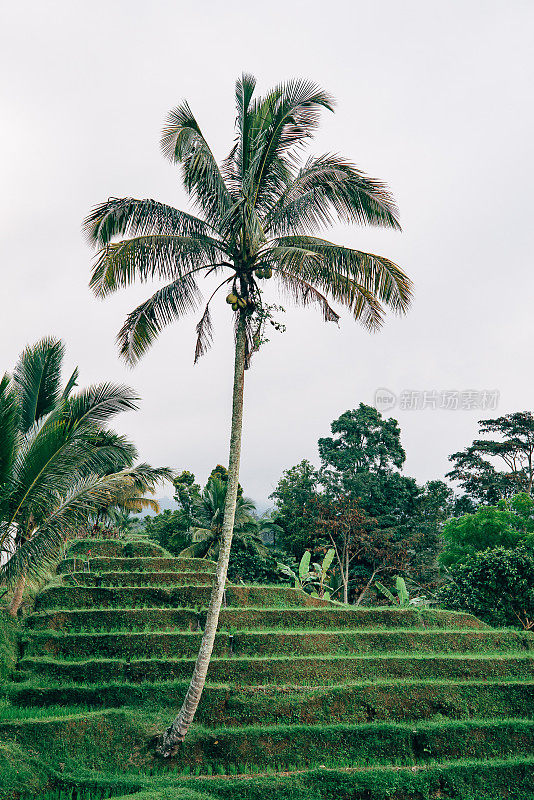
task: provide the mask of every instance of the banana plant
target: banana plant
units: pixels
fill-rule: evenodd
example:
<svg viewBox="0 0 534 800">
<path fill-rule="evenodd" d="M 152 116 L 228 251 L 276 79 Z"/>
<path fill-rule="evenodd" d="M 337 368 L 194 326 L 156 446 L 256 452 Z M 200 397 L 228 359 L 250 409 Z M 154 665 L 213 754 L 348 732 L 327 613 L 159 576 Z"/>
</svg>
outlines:
<svg viewBox="0 0 534 800">
<path fill-rule="evenodd" d="M 297 575 L 289 566 L 278 563 L 278 566 L 281 572 L 293 578 L 295 588 L 305 591 L 306 587 L 312 586 L 319 588 L 314 588 L 311 592 L 312 596 L 326 599 L 330 599 L 330 592 L 324 590 L 324 586 L 327 574 L 333 560 L 335 553 L 334 548 L 330 548 L 325 555 L 321 564 L 314 562 L 310 565 L 311 559 L 311 552 L 306 550 L 300 561 Z"/>
<path fill-rule="evenodd" d="M 428 605 L 429 601 L 423 596 L 410 597 L 410 595 L 404 579 L 400 576 L 396 576 L 395 587 L 394 593 L 377 580 L 375 583 L 376 588 L 385 596 L 386 596 L 392 605 L 404 608 L 415 605 Z"/>
</svg>

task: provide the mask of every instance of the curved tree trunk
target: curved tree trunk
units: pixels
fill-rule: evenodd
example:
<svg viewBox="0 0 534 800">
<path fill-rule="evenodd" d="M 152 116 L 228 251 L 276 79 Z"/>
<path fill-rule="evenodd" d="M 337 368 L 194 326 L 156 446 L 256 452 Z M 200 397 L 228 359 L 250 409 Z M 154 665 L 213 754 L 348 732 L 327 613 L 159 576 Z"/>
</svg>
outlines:
<svg viewBox="0 0 534 800">
<path fill-rule="evenodd" d="M 19 609 L 22 602 L 24 589 L 26 582 L 26 578 L 24 575 L 20 577 L 16 585 L 12 599 L 8 607 L 8 612 L 11 616 L 16 617 Z"/>
<path fill-rule="evenodd" d="M 179 714 L 160 739 L 157 750 L 160 755 L 167 757 L 174 755 L 185 737 L 196 712 L 204 686 L 212 652 L 225 589 L 232 539 L 238 487 L 241 443 L 243 408 L 243 396 L 246 340 L 244 315 L 241 313 L 236 336 L 232 416 L 227 489 L 219 554 L 204 632 L 190 685 Z"/>
</svg>

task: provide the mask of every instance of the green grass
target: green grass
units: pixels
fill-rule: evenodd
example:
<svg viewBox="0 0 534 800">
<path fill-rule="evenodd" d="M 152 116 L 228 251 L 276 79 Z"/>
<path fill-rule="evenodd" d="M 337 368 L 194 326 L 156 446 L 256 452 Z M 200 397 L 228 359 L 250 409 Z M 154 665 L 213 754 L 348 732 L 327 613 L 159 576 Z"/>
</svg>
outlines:
<svg viewBox="0 0 534 800">
<path fill-rule="evenodd" d="M 114 571 L 123 570 L 128 572 L 137 570 L 152 571 L 178 570 L 207 572 L 214 573 L 215 569 L 215 563 L 209 560 L 192 558 L 188 559 L 162 556 L 132 557 L 128 558 L 114 557 L 92 557 L 88 559 L 88 565 L 91 571 Z M 58 573 L 73 572 L 75 565 L 80 569 L 86 556 L 81 556 L 79 559 L 68 558 L 62 561 L 58 569 Z"/>
<path fill-rule="evenodd" d="M 15 667 L 18 655 L 18 643 L 19 627 L 16 621 L 4 611 L 0 609 L 0 685 L 11 677 Z"/>
<path fill-rule="evenodd" d="M 211 586 L 184 585 L 176 587 L 161 588 L 140 586 L 107 588 L 101 587 L 67 586 L 56 586 L 46 589 L 37 597 L 35 608 L 38 611 L 53 609 L 80 609 L 98 606 L 111 607 L 167 606 L 172 607 L 204 607 L 208 604 L 211 592 Z M 288 607 L 325 606 L 326 602 L 311 597 L 303 592 L 288 587 L 276 586 L 229 586 L 225 592 L 226 603 L 231 606 L 255 606 Z"/>
<path fill-rule="evenodd" d="M 379 656 L 366 655 L 357 657 L 337 656 L 308 657 L 280 656 L 265 658 L 234 658 L 216 657 L 210 662 L 210 680 L 245 685 L 269 684 L 296 685 L 321 685 L 361 679 L 368 680 L 395 678 L 402 680 L 409 678 L 473 679 L 480 678 L 534 678 L 534 660 L 528 653 L 507 655 L 489 654 L 435 655 L 399 655 L 395 654 Z M 22 671 L 44 677 L 83 682 L 89 679 L 104 681 L 120 678 L 132 681 L 186 679 L 192 675 L 194 659 L 151 658 L 135 659 L 107 658 L 85 660 L 24 657 L 19 664 Z"/>
<path fill-rule="evenodd" d="M 534 717 L 534 681 L 426 681 L 348 683 L 324 687 L 233 687 L 208 683 L 201 699 L 197 720 L 207 725 L 227 724 L 233 726 L 265 722 L 324 724 L 338 722 L 362 723 L 377 720 L 420 720 L 442 717 L 457 719 L 476 717 L 502 717 L 511 716 Z M 33 708 L 82 705 L 92 708 L 129 706 L 154 710 L 161 709 L 168 716 L 168 709 L 179 707 L 187 687 L 187 681 L 125 683 L 121 682 L 70 684 L 40 681 L 12 685 L 9 697 L 16 706 Z"/>
<path fill-rule="evenodd" d="M 64 583 L 69 585 L 90 586 L 161 586 L 173 587 L 185 585 L 204 586 L 211 586 L 213 579 L 212 573 L 208 572 L 149 571 L 93 571 L 89 572 L 79 571 L 63 574 Z"/>
<path fill-rule="evenodd" d="M 213 564 L 179 560 L 140 537 L 134 540 L 85 540 L 73 544 L 70 557 L 60 567 L 61 577 L 41 594 L 20 638 L 24 652 L 16 682 L 4 685 L 5 700 L 0 702 L 0 763 L 8 777 L 0 779 L 0 800 L 101 800 L 109 796 L 146 800 L 263 800 L 270 797 L 297 800 L 426 800 L 435 798 L 527 800 L 534 778 L 534 635 L 508 630 L 492 630 L 468 614 L 415 608 L 373 607 L 356 609 L 318 601 L 287 586 L 227 586 L 213 658 L 195 723 L 173 762 L 155 760 L 155 738 L 179 709 L 190 678 L 206 614 Z M 81 564 L 88 555 L 90 572 Z"/>
<path fill-rule="evenodd" d="M 167 777 L 110 774 L 88 775 L 81 771 L 71 776 L 54 776 L 46 792 L 39 796 L 43 800 L 99 800 L 112 796 L 119 800 L 264 800 L 271 797 L 281 800 L 413 800 L 516 800 L 534 800 L 534 760 L 530 758 L 514 758 L 489 761 L 463 759 L 438 766 L 404 767 L 377 767 L 366 769 L 337 768 L 299 769 L 297 764 L 292 772 L 279 774 L 269 770 L 262 774 L 253 773 L 245 777 L 214 776 L 210 777 Z M 22 800 L 30 798 L 29 792 Z"/>
<path fill-rule="evenodd" d="M 422 654 L 427 653 L 470 653 L 521 652 L 534 649 L 534 635 L 510 631 L 470 631 L 464 632 L 399 630 L 395 631 L 360 631 L 262 631 L 227 633 L 221 632 L 217 634 L 214 651 L 216 656 L 249 656 L 375 654 L 399 652 Z M 83 658 L 92 656 L 137 658 L 149 652 L 152 656 L 175 657 L 196 657 L 200 643 L 201 633 L 168 631 L 140 632 L 112 630 L 105 633 L 87 632 L 74 633 L 32 632 L 25 639 L 24 653 L 28 656 L 51 655 L 62 658 Z"/>
<path fill-rule="evenodd" d="M 384 627 L 391 628 L 422 627 L 456 629 L 468 629 L 472 628 L 489 630 L 489 627 L 470 614 L 437 610 L 382 608 L 367 608 L 331 607 L 319 608 L 284 608 L 276 609 L 265 607 L 260 609 L 247 607 L 239 608 L 222 608 L 220 616 L 220 627 L 244 629 L 260 628 L 275 629 L 290 627 L 300 629 L 325 628 Z"/>
<path fill-rule="evenodd" d="M 26 628 L 40 630 L 54 630 L 73 633 L 85 630 L 90 631 L 124 629 L 132 630 L 149 628 L 153 630 L 167 629 L 171 628 L 184 631 L 189 630 L 194 631 L 198 629 L 202 620 L 201 613 L 191 609 L 173 608 L 126 608 L 122 607 L 110 608 L 99 607 L 90 609 L 67 610 L 63 609 L 44 611 L 31 614 L 26 621 Z"/>
</svg>

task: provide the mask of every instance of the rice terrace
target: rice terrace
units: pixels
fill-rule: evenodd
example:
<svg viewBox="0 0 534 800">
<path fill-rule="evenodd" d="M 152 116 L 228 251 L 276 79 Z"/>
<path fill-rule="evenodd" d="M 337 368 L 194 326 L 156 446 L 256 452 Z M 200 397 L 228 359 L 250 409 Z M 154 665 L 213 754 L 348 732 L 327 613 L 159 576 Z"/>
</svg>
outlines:
<svg viewBox="0 0 534 800">
<path fill-rule="evenodd" d="M 450 3 L 445 10 L 381 0 L 373 7 L 336 0 L 330 10 L 276 1 L 267 15 L 237 0 L 235 7 L 184 8 L 161 1 L 76 8 L 59 0 L 54 20 L 38 8 L 28 29 L 18 9 L 5 10 L 14 37 L 6 52 L 11 69 L 16 45 L 27 57 L 6 96 L 8 147 L 3 157 L 21 189 L 6 189 L 4 361 L 0 381 L 0 800 L 534 800 L 534 425 L 528 328 L 532 279 L 522 217 L 530 203 L 514 177 L 526 170 L 525 81 L 525 47 L 533 18 L 526 5 Z M 183 93 L 162 124 L 158 151 L 152 144 L 160 113 Z M 243 59 L 257 65 L 261 79 L 232 67 Z M 511 263 L 520 276 L 509 289 L 502 263 Z M 323 72 L 337 96 L 305 76 Z M 38 197 L 34 210 L 24 199 L 25 180 Z M 487 171 L 498 147 L 506 167 Z M 398 189 L 366 172 L 365 160 Z M 410 47 L 398 51 L 398 32 L 405 30 Z M 32 102 L 38 123 L 21 123 Z M 66 103 L 74 136 L 59 109 Z"/>
</svg>

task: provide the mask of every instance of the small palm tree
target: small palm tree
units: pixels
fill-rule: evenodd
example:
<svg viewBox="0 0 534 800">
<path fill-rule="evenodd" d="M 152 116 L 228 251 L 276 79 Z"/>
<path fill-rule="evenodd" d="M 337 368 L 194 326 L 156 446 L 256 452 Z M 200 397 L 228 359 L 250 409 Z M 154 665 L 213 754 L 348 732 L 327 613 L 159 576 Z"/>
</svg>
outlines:
<svg viewBox="0 0 534 800">
<path fill-rule="evenodd" d="M 20 605 L 26 580 L 37 578 L 46 573 L 69 535 L 83 525 L 99 506 L 127 485 L 153 485 L 156 481 L 172 475 L 168 469 L 155 470 L 147 464 L 132 465 L 137 453 L 131 444 L 105 427 L 109 420 L 119 412 L 136 408 L 136 396 L 129 388 L 110 384 L 97 385 L 75 393 L 77 369 L 63 388 L 61 384 L 61 369 L 64 353 L 63 343 L 53 339 L 44 339 L 22 353 L 12 376 L 5 375 L 0 382 L 0 551 L 7 559 L 0 569 L 0 582 L 15 589 L 8 611 L 15 616 Z"/>
<path fill-rule="evenodd" d="M 226 299 L 234 311 L 235 339 L 234 375 L 228 481 L 219 558 L 200 652 L 180 714 L 162 738 L 158 751 L 169 757 L 184 738 L 198 706 L 213 647 L 228 569 L 237 494 L 241 444 L 244 374 L 270 312 L 263 302 L 263 287 L 270 278 L 299 305 L 317 305 L 327 322 L 340 319 L 330 302 L 340 304 L 368 329 L 377 329 L 383 321 L 384 306 L 402 314 L 409 308 L 412 284 L 403 271 L 387 258 L 340 246 L 311 234 L 337 221 L 382 226 L 400 230 L 396 207 L 384 183 L 370 178 L 345 159 L 329 153 L 300 162 L 302 150 L 312 137 L 322 109 L 333 110 L 333 99 L 313 83 L 297 79 L 275 87 L 263 97 L 255 97 L 255 78 L 245 74 L 236 84 L 237 117 L 235 142 L 228 157 L 219 167 L 187 102 L 171 111 L 161 140 L 163 152 L 170 161 L 181 165 L 184 185 L 202 216 L 193 215 L 153 200 L 112 198 L 95 208 L 84 224 L 90 240 L 99 250 L 89 286 L 101 298 L 136 281 L 162 280 L 166 283 L 128 316 L 118 336 L 121 355 L 133 365 L 145 352 L 165 325 L 197 308 L 200 299 L 199 276 L 210 275 L 219 278 L 197 326 L 196 360 L 209 346 L 213 335 L 209 304 L 220 289 L 230 289 Z"/>
<path fill-rule="evenodd" d="M 211 477 L 193 509 L 193 544 L 180 553 L 180 557 L 218 558 L 222 539 L 227 490 L 227 483 L 215 477 Z M 234 537 L 241 535 L 246 538 L 254 535 L 257 525 L 254 515 L 255 503 L 249 498 L 238 496 L 236 502 L 233 530 Z"/>
</svg>

